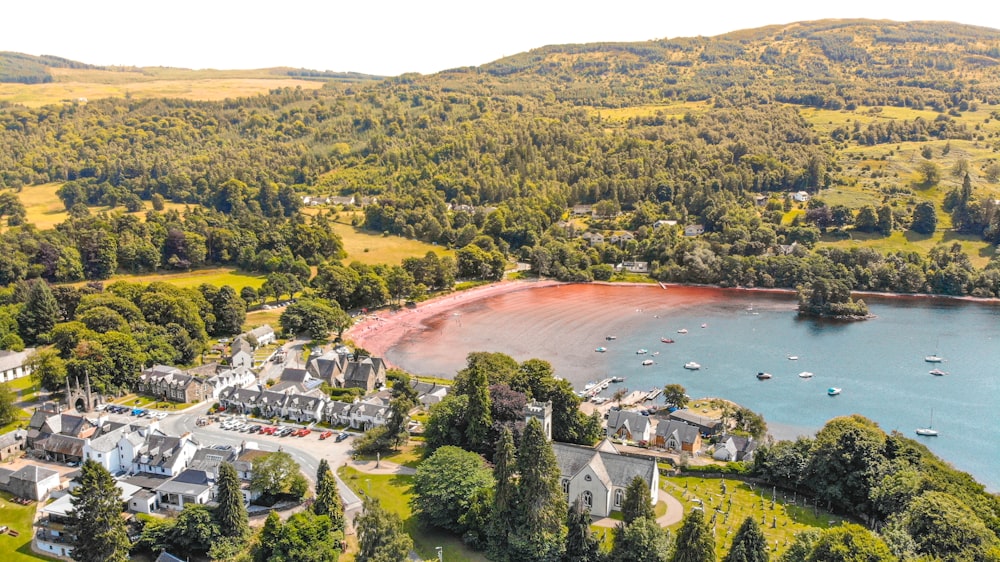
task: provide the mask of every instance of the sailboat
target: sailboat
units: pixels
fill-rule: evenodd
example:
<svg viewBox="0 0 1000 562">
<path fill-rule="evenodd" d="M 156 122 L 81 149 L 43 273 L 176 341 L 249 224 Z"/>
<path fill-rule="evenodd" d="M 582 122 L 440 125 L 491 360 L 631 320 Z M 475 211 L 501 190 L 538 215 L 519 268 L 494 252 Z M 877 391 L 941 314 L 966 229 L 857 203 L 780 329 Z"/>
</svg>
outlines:
<svg viewBox="0 0 1000 562">
<path fill-rule="evenodd" d="M 914 431 L 919 435 L 924 436 L 939 436 L 939 431 L 932 428 L 933 418 L 933 409 L 931 412 L 931 423 L 929 423 L 927 427 L 923 428 L 919 428 Z"/>
</svg>

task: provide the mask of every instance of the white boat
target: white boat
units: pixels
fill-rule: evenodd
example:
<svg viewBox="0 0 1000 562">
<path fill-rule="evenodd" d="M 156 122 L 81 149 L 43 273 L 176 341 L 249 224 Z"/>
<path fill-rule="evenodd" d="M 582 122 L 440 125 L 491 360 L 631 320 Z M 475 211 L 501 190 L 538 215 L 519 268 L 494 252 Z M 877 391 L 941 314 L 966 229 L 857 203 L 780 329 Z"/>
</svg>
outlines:
<svg viewBox="0 0 1000 562">
<path fill-rule="evenodd" d="M 692 361 L 692 362 L 685 363 L 684 368 L 690 370 L 698 370 L 702 367 L 697 363 Z"/>
<path fill-rule="evenodd" d="M 948 372 L 942 370 L 937 368 L 930 370 L 929 373 L 930 374 L 937 376 L 943 376 L 948 375 Z"/>
<path fill-rule="evenodd" d="M 790 360 L 794 361 L 799 359 L 799 357 L 795 355 L 790 355 L 786 358 L 789 360 Z"/>
<path fill-rule="evenodd" d="M 685 334 L 688 333 L 688 330 L 683 328 L 677 330 L 677 333 L 681 334 Z"/>
<path fill-rule="evenodd" d="M 929 423 L 927 427 L 919 428 L 914 431 L 919 435 L 924 436 L 939 436 L 939 431 L 932 428 L 933 418 L 933 409 L 931 412 L 931 423 Z"/>
<path fill-rule="evenodd" d="M 758 372 L 756 376 L 757 380 L 767 380 L 772 378 L 772 374 L 765 372 Z"/>
<path fill-rule="evenodd" d="M 603 353 L 607 351 L 607 348 L 602 346 L 601 347 L 597 347 L 595 350 L 596 352 Z"/>
<path fill-rule="evenodd" d="M 703 323 L 701 326 L 701 328 L 706 328 L 708 327 L 707 323 Z"/>
<path fill-rule="evenodd" d="M 828 388 L 827 392 L 829 396 L 834 396 L 839 395 L 842 391 L 842 389 L 837 387 L 831 387 L 829 388 Z"/>
<path fill-rule="evenodd" d="M 625 381 L 625 378 L 621 376 L 614 376 L 609 380 L 613 383 L 621 383 Z"/>
<path fill-rule="evenodd" d="M 654 361 L 651 359 L 647 359 L 642 362 L 643 367 L 644 366 L 650 366 L 654 364 Z"/>
<path fill-rule="evenodd" d="M 612 341 L 617 339 L 616 336 L 612 335 L 607 335 L 606 338 L 607 341 Z"/>
<path fill-rule="evenodd" d="M 932 363 L 938 363 L 943 362 L 943 358 L 937 355 L 937 354 L 933 354 L 931 355 L 925 356 L 924 360 L 927 362 Z"/>
<path fill-rule="evenodd" d="M 811 378 L 815 375 L 812 372 L 804 371 L 798 374 L 798 377 L 806 379 Z"/>
<path fill-rule="evenodd" d="M 643 355 L 641 354 L 645 354 L 649 351 L 648 350 L 644 348 L 641 348 L 636 351 L 636 354 Z"/>
</svg>

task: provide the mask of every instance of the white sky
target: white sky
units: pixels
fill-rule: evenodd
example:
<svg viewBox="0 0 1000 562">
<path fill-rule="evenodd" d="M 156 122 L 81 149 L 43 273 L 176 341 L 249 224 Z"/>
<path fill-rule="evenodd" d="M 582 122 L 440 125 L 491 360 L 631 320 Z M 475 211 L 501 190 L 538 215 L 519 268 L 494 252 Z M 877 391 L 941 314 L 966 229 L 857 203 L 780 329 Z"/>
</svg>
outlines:
<svg viewBox="0 0 1000 562">
<path fill-rule="evenodd" d="M 1000 29 L 1000 9 L 984 9 L 991 0 L 800 0 L 776 2 L 765 0 L 493 0 L 241 0 L 6 0 L 0 10 L 0 50 L 54 55 L 98 65 L 170 66 L 188 68 L 244 69 L 282 66 L 388 75 L 410 72 L 430 73 L 454 67 L 478 65 L 544 45 L 604 41 L 631 41 L 716 34 L 767 25 L 828 18 L 954 21 Z"/>
</svg>

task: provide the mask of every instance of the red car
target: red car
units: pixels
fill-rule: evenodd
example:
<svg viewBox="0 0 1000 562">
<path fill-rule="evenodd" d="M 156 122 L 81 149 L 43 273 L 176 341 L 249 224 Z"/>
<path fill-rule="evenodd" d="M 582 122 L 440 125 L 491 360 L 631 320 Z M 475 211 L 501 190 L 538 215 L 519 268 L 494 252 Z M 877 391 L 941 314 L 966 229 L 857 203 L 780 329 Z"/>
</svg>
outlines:
<svg viewBox="0 0 1000 562">
<path fill-rule="evenodd" d="M 309 435 L 311 432 L 311 430 L 307 428 L 302 428 L 295 433 L 295 436 L 299 437 L 303 437 Z"/>
<path fill-rule="evenodd" d="M 319 438 L 320 440 L 324 440 L 334 435 L 332 431 L 324 431 L 324 432 L 320 434 Z"/>
</svg>

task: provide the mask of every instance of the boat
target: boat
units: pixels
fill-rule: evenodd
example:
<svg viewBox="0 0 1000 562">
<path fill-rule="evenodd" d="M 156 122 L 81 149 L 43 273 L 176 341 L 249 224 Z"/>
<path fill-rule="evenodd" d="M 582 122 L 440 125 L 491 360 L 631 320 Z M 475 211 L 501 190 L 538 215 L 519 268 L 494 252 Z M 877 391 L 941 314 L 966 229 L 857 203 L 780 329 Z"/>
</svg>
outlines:
<svg viewBox="0 0 1000 562">
<path fill-rule="evenodd" d="M 685 334 L 688 333 L 688 330 L 683 328 L 677 330 L 677 333 L 681 334 Z"/>
<path fill-rule="evenodd" d="M 827 392 L 829 396 L 834 396 L 839 395 L 842 391 L 842 389 L 837 387 L 831 387 L 827 389 Z"/>
<path fill-rule="evenodd" d="M 938 363 L 943 362 L 943 358 L 939 356 L 936 354 L 932 354 L 924 357 L 925 362 L 934 363 Z"/>
<path fill-rule="evenodd" d="M 658 351 L 652 353 L 653 356 L 657 356 L 661 353 Z"/>
<path fill-rule="evenodd" d="M 948 374 L 948 373 L 940 369 L 936 368 L 929 371 L 929 374 L 937 376 L 944 376 Z"/>
<path fill-rule="evenodd" d="M 614 376 L 609 380 L 613 383 L 621 383 L 625 381 L 625 378 L 620 376 Z"/>
<path fill-rule="evenodd" d="M 673 339 L 665 337 L 661 337 L 661 342 L 670 344 L 676 342 Z"/>
<path fill-rule="evenodd" d="M 786 358 L 789 360 L 790 360 L 794 361 L 799 359 L 799 357 L 795 355 L 790 355 Z"/>
<path fill-rule="evenodd" d="M 603 353 L 607 351 L 607 348 L 602 346 L 601 347 L 597 347 L 595 350 L 596 352 Z"/>
<path fill-rule="evenodd" d="M 642 365 L 645 366 L 650 366 L 654 364 L 654 361 L 651 359 L 647 359 L 643 361 L 642 360 Z"/>
<path fill-rule="evenodd" d="M 914 431 L 919 435 L 924 436 L 938 436 L 939 432 L 932 428 L 933 418 L 933 409 L 931 412 L 931 423 L 926 427 L 919 428 Z"/>
<path fill-rule="evenodd" d="M 757 380 L 767 380 L 772 378 L 772 374 L 765 372 L 758 372 L 756 376 Z"/>
<path fill-rule="evenodd" d="M 708 327 L 707 323 L 703 323 L 701 326 L 701 328 L 706 328 Z"/>
<path fill-rule="evenodd" d="M 697 363 L 692 361 L 692 362 L 685 363 L 684 368 L 690 370 L 698 370 L 702 367 Z"/>
<path fill-rule="evenodd" d="M 616 336 L 612 335 L 607 335 L 605 339 L 608 341 L 612 341 L 617 339 Z"/>
<path fill-rule="evenodd" d="M 798 374 L 799 377 L 804 379 L 811 378 L 814 376 L 812 372 L 804 371 Z"/>
<path fill-rule="evenodd" d="M 636 351 L 636 354 L 643 355 L 641 354 L 645 354 L 649 351 L 648 350 L 644 348 L 641 348 Z"/>
<path fill-rule="evenodd" d="M 592 389 L 596 386 L 597 386 L 597 383 L 593 382 L 589 382 L 585 384 L 584 391 L 588 391 Z"/>
</svg>

